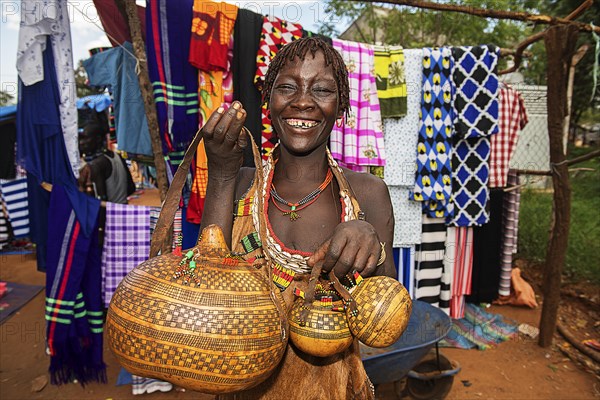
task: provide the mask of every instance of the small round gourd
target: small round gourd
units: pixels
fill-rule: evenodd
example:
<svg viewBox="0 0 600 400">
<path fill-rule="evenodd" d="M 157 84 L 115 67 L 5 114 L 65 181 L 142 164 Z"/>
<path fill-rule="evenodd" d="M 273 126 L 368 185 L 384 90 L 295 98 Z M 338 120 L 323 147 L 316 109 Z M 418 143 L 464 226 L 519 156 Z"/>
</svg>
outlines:
<svg viewBox="0 0 600 400">
<path fill-rule="evenodd" d="M 407 327 L 412 308 L 412 302 L 408 292 L 401 283 L 392 278 L 384 276 L 377 276 L 364 279 L 360 284 L 349 290 L 355 302 L 358 312 L 354 314 L 347 310 L 348 324 L 351 332 L 356 338 L 367 346 L 379 348 L 390 346 L 398 340 Z"/>
<path fill-rule="evenodd" d="M 296 298 L 289 315 L 290 333 L 290 340 L 300 350 L 308 354 L 319 357 L 328 357 L 346 350 L 353 343 L 353 337 L 349 329 L 345 312 L 341 311 L 334 311 L 329 308 L 314 306 L 309 310 L 304 327 L 300 322 L 299 317 L 305 300 L 301 298 Z M 341 309 L 341 300 L 338 305 Z"/>
<path fill-rule="evenodd" d="M 271 284 L 263 273 L 244 261 L 231 258 L 220 229 L 214 224 L 203 230 L 201 240 L 192 250 L 196 256 L 186 252 L 184 258 L 171 253 L 149 259 L 132 270 L 119 285 L 109 305 L 106 327 L 109 346 L 122 366 L 133 374 L 167 381 L 185 388 L 205 393 L 222 394 L 246 390 L 264 381 L 280 363 L 287 345 L 287 319 L 282 307 L 283 299 L 271 291 Z"/>
</svg>

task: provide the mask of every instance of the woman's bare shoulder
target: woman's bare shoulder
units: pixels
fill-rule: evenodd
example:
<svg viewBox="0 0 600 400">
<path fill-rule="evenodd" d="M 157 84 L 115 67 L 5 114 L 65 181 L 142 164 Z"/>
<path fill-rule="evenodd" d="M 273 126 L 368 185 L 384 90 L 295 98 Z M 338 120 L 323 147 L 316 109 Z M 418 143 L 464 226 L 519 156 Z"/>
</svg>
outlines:
<svg viewBox="0 0 600 400">
<path fill-rule="evenodd" d="M 353 171 L 343 168 L 344 174 L 358 199 L 359 203 L 365 203 L 365 207 L 368 203 L 380 201 L 382 196 L 386 196 L 383 198 L 389 198 L 389 192 L 385 183 L 381 178 L 369 173 L 362 173 Z"/>
</svg>

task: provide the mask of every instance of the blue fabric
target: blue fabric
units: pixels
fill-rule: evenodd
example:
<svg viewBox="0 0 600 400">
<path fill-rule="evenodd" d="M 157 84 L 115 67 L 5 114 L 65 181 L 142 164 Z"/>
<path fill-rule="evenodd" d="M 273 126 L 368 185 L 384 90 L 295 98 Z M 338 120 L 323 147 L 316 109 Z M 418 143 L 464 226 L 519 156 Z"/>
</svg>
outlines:
<svg viewBox="0 0 600 400">
<path fill-rule="evenodd" d="M 75 195 L 68 193 L 61 185 L 54 185 L 51 195 L 48 222 L 46 298 L 47 344 L 50 351 L 50 367 L 51 383 L 56 384 L 70 383 L 75 377 L 82 385 L 92 381 L 106 382 L 106 367 L 102 359 L 103 307 L 101 293 L 101 251 L 98 241 L 98 215 L 101 201 L 79 192 Z M 80 217 L 83 221 L 93 220 L 94 228 L 85 236 L 78 219 Z M 90 215 L 81 215 L 75 218 L 74 206 Z"/>
<path fill-rule="evenodd" d="M 17 111 L 17 105 L 14 105 L 10 106 L 0 107 L 0 121 L 8 120 L 13 118 L 16 115 Z"/>
<path fill-rule="evenodd" d="M 83 65 L 86 70 L 91 86 L 111 86 L 113 94 L 116 124 L 116 133 L 119 149 L 131 153 L 145 155 L 153 155 L 145 111 L 137 76 L 135 72 L 136 60 L 133 56 L 133 48 L 130 42 L 126 42 L 122 45 L 127 51 L 120 47 L 116 47 L 96 54 L 92 57 L 83 61 Z"/>
<path fill-rule="evenodd" d="M 456 97 L 454 103 L 455 126 L 454 149 L 452 156 L 453 175 L 452 179 L 453 193 L 452 213 L 447 220 L 450 226 L 480 226 L 489 222 L 489 209 L 488 205 L 489 195 L 488 185 L 489 177 L 489 160 L 491 149 L 490 136 L 498 132 L 499 102 L 499 85 L 496 70 L 500 50 L 494 46 L 475 46 L 473 47 L 452 47 L 452 54 L 455 67 L 452 74 L 452 81 L 456 87 Z"/>
<path fill-rule="evenodd" d="M 163 153 L 168 153 L 186 150 L 198 128 L 198 113 L 199 109 L 198 96 L 198 70 L 189 63 L 190 42 L 192 19 L 193 0 L 148 0 L 146 10 L 146 35 L 148 66 L 149 77 L 153 87 L 160 133 L 163 145 Z M 153 14 L 159 17 L 153 19 Z"/>
<path fill-rule="evenodd" d="M 423 48 L 423 82 L 421 105 L 421 118 L 419 124 L 419 133 L 417 149 L 417 167 L 414 190 L 409 197 L 414 200 L 423 202 L 423 212 L 433 218 L 445 217 L 449 215 L 448 205 L 452 196 L 451 167 L 451 138 L 453 130 L 453 116 L 451 103 L 453 92 L 453 87 L 450 80 L 452 67 L 452 60 L 450 48 Z"/>
<path fill-rule="evenodd" d="M 199 230 L 200 226 L 199 224 L 195 224 L 188 222 L 186 218 L 187 208 L 182 208 L 182 232 L 183 236 L 182 247 L 184 249 L 188 249 L 196 245 L 197 240 L 199 235 Z"/>
<path fill-rule="evenodd" d="M 92 109 L 98 112 L 101 112 L 107 109 L 112 103 L 110 96 L 105 94 L 100 94 L 96 95 L 91 95 L 80 98 L 76 100 L 76 105 L 77 109 L 88 108 Z"/>
<path fill-rule="evenodd" d="M 36 244 L 37 269 L 44 272 L 46 268 L 46 247 L 48 224 L 48 209 L 50 201 L 50 195 L 40 185 L 43 181 L 68 187 L 76 188 L 76 182 L 68 157 L 62 132 L 59 108 L 60 100 L 52 47 L 48 37 L 43 57 L 44 80 L 26 87 L 19 78 L 19 101 L 17 109 L 17 163 L 27 169 L 28 202 L 30 221 L 30 233 L 32 241 Z"/>
</svg>

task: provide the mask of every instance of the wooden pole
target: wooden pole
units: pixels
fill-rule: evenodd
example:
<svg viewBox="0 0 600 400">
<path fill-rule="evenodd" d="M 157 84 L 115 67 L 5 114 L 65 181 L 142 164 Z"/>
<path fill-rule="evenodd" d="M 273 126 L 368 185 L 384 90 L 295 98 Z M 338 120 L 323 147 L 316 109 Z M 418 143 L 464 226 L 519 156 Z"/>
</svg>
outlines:
<svg viewBox="0 0 600 400">
<path fill-rule="evenodd" d="M 414 0 L 385 0 L 376 2 L 415 7 L 440 11 L 457 12 L 488 18 L 516 20 L 553 25 L 571 25 L 576 26 L 579 30 L 584 31 L 600 33 L 600 27 L 575 21 L 572 21 L 566 18 L 555 17 L 546 15 L 534 14 L 526 12 L 519 12 L 478 8 L 470 6 L 428 1 Z M 582 6 L 589 7 L 593 2 L 593 0 L 586 0 Z M 355 2 L 361 0 L 351 0 Z"/>
<path fill-rule="evenodd" d="M 539 346 L 546 347 L 551 345 L 556 328 L 558 308 L 560 300 L 561 276 L 566 257 L 568 242 L 570 219 L 571 195 L 570 181 L 562 137 L 566 111 L 566 95 L 569 65 L 574 52 L 578 32 L 575 26 L 557 26 L 549 27 L 544 38 L 548 61 L 547 70 L 548 93 L 547 97 L 548 125 L 552 179 L 554 191 L 553 196 L 553 222 L 546 257 L 543 286 L 542 290 L 544 297 L 540 327 Z"/>
<path fill-rule="evenodd" d="M 130 30 L 135 55 L 138 60 L 139 70 L 138 76 L 139 84 L 144 104 L 154 159 L 157 177 L 157 185 L 159 190 L 161 202 L 165 200 L 168 189 L 168 180 L 166 170 L 166 166 L 162 151 L 162 146 L 152 88 L 150 82 L 147 65 L 147 60 L 144 41 L 142 37 L 141 26 L 137 12 L 135 0 L 118 0 L 117 3 L 124 3 L 125 7 L 126 16 Z"/>
</svg>

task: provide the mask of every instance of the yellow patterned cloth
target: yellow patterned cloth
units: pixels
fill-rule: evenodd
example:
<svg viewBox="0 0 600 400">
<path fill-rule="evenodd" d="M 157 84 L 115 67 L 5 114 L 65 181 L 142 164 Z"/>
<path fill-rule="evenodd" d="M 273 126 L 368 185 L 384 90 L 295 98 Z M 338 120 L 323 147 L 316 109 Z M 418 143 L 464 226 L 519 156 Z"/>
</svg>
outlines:
<svg viewBox="0 0 600 400">
<path fill-rule="evenodd" d="M 375 46 L 374 57 L 377 92 L 380 103 L 381 113 L 381 117 L 400 117 L 406 115 L 407 109 L 407 85 L 405 77 L 404 60 L 404 55 L 402 47 L 396 46 Z"/>
</svg>

